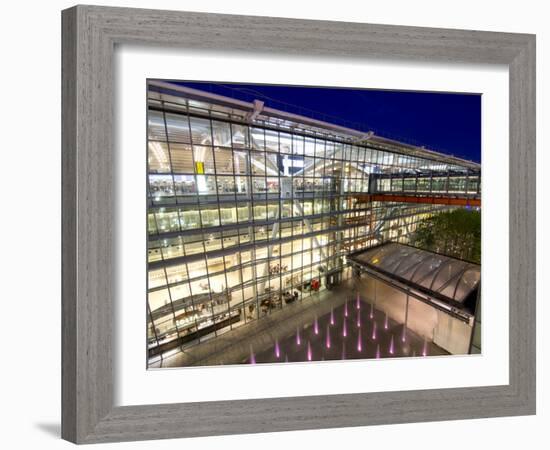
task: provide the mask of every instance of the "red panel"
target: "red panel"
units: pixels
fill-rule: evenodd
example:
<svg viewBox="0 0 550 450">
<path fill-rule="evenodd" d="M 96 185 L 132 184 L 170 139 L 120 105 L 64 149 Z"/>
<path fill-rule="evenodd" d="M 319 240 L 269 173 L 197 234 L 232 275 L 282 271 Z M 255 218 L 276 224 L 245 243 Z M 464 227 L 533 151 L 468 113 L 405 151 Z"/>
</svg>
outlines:
<svg viewBox="0 0 550 450">
<path fill-rule="evenodd" d="M 419 195 L 380 194 L 375 194 L 371 195 L 360 195 L 356 197 L 363 202 L 374 201 L 389 202 L 412 203 L 437 204 L 447 205 L 466 206 L 481 207 L 481 200 L 477 199 L 462 197 Z"/>
</svg>

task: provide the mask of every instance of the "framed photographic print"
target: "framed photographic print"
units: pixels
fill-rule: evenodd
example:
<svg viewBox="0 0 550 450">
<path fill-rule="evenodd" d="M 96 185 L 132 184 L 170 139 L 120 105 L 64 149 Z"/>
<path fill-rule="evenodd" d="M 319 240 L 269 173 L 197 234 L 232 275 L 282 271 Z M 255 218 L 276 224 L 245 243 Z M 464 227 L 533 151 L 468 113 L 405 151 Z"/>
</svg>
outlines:
<svg viewBox="0 0 550 450">
<path fill-rule="evenodd" d="M 531 35 L 88 6 L 76 6 L 63 12 L 63 438 L 80 443 L 201 436 L 529 414 L 535 413 L 535 38 Z"/>
</svg>

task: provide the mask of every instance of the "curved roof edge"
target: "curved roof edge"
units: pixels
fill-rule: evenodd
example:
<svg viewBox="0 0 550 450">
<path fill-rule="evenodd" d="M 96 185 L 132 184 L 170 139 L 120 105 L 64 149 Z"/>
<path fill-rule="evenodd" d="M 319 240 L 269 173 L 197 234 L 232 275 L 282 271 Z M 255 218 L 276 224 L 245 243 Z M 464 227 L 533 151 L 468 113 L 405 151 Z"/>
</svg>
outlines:
<svg viewBox="0 0 550 450">
<path fill-rule="evenodd" d="M 252 115 L 258 108 L 258 104 L 261 103 L 261 114 L 280 119 L 307 125 L 315 128 L 322 129 L 354 138 L 357 144 L 369 142 L 376 145 L 396 147 L 388 151 L 439 161 L 450 164 L 454 164 L 477 171 L 481 171 L 481 165 L 478 163 L 428 149 L 424 147 L 420 147 L 376 135 L 374 132 L 365 132 L 304 116 L 279 110 L 263 105 L 263 102 L 249 102 L 220 95 L 159 80 L 148 80 L 148 85 L 177 96 L 181 96 L 192 100 L 203 101 L 241 110 Z"/>
</svg>

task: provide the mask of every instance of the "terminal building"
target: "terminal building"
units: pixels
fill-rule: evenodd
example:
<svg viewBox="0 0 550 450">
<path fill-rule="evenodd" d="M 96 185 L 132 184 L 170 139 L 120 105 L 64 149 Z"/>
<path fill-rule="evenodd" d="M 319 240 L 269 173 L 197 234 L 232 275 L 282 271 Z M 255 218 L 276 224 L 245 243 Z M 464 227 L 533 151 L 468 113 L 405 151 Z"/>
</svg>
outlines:
<svg viewBox="0 0 550 450">
<path fill-rule="evenodd" d="M 420 220 L 456 208 L 480 208 L 481 169 L 479 164 L 324 121 L 271 108 L 258 99 L 249 102 L 161 81 L 148 81 L 148 181 L 147 214 L 148 245 L 147 330 L 149 367 L 182 366 L 205 358 L 192 359 L 194 353 L 223 349 L 222 342 L 231 342 L 231 337 L 259 331 L 275 321 L 289 324 L 312 305 L 316 322 L 334 298 L 360 298 L 384 314 L 386 320 L 401 326 L 403 336 L 408 332 L 450 354 L 480 352 L 478 307 L 481 266 L 410 247 L 410 238 Z M 244 362 L 255 342 L 254 338 L 231 360 L 217 359 L 218 363 Z"/>
</svg>

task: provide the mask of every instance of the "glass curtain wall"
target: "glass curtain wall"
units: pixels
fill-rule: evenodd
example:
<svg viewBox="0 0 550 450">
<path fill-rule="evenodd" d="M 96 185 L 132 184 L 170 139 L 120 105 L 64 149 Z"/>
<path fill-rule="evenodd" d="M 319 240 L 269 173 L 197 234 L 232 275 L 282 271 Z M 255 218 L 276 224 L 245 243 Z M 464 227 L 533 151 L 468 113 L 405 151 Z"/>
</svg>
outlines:
<svg viewBox="0 0 550 450">
<path fill-rule="evenodd" d="M 432 171 L 449 173 L 465 169 L 422 158 L 400 155 L 338 139 L 328 133 L 280 128 L 260 122 L 247 123 L 239 116 L 213 109 L 212 105 L 149 92 L 148 119 L 148 340 L 150 361 L 184 347 L 198 344 L 330 287 L 349 276 L 345 258 L 348 253 L 387 240 L 405 242 L 418 221 L 449 207 L 432 205 L 366 202 L 364 198 L 369 191 L 369 181 L 375 180 L 379 191 L 388 180 L 392 191 L 394 180 L 402 191 L 414 181 L 415 189 L 420 191 L 424 178 L 417 175 Z M 466 174 L 466 190 L 472 184 Z M 446 175 L 446 190 L 452 184 Z"/>
</svg>

